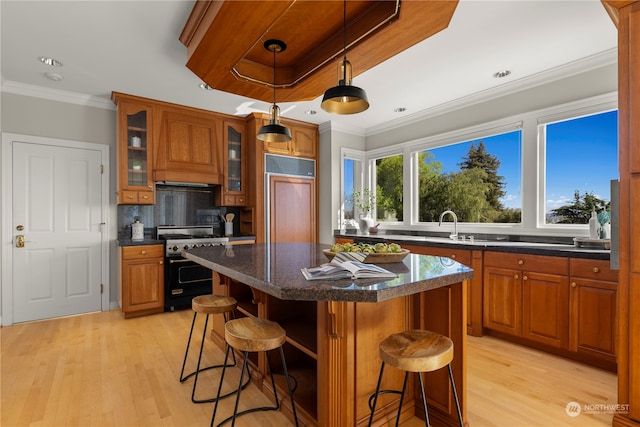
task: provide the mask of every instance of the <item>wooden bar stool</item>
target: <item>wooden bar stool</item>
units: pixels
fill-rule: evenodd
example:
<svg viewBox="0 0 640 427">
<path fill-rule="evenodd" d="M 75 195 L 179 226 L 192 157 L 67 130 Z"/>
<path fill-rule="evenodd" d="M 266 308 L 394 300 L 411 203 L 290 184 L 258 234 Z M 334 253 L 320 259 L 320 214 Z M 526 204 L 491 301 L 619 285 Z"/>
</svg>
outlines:
<svg viewBox="0 0 640 427">
<path fill-rule="evenodd" d="M 227 315 L 232 315 L 237 306 L 237 301 L 231 297 L 215 295 L 202 295 L 192 298 L 192 307 L 194 314 L 188 341 L 185 352 L 182 368 L 180 375 L 180 383 L 184 382 L 191 377 L 195 375 L 191 398 L 192 402 L 197 403 L 204 403 L 213 402 L 215 398 L 205 399 L 196 399 L 195 397 L 199 373 L 211 369 L 224 367 L 221 365 L 216 365 L 200 368 L 204 344 L 206 337 L 209 315 L 214 314 L 223 314 L 226 323 L 229 320 Z M 203 331 L 202 340 L 196 368 L 194 371 L 185 376 L 184 374 L 194 327 L 198 313 L 201 313 L 206 315 Z M 233 392 L 223 395 L 223 398 L 235 393 L 235 389 Z M 236 362 L 234 356 L 233 364 L 228 366 L 235 366 Z M 225 365 L 227 364 L 225 359 Z M 248 382 L 244 386 L 248 384 Z"/>
<path fill-rule="evenodd" d="M 290 398 L 295 423 L 298 427 L 298 421 L 290 378 L 288 374 L 283 348 L 286 338 L 286 334 L 283 328 L 275 322 L 255 317 L 246 317 L 228 321 L 225 325 L 225 339 L 227 343 L 226 354 L 211 421 L 213 427 L 217 411 L 219 398 L 229 353 L 235 349 L 243 352 L 243 364 L 233 415 L 227 418 L 217 425 L 221 426 L 231 420 L 233 427 L 238 416 L 257 411 L 279 410 L 280 404 L 277 393 L 273 372 L 269 358 L 267 357 L 268 366 L 275 399 L 275 406 L 253 408 L 238 412 L 238 407 L 244 374 L 248 367 L 248 352 L 269 351 L 278 348 L 280 352 L 280 356 Z"/>
<path fill-rule="evenodd" d="M 418 374 L 426 426 L 429 427 L 429 419 L 423 381 L 420 373 L 435 371 L 447 365 L 450 381 L 456 406 L 460 427 L 463 427 L 462 416 L 451 367 L 451 362 L 453 358 L 453 343 L 448 337 L 424 330 L 412 330 L 390 335 L 379 344 L 379 354 L 382 361 L 376 391 L 369 399 L 369 406 L 371 410 L 368 426 L 372 423 L 378 396 L 384 393 L 400 394 L 400 400 L 396 422 L 396 427 L 398 425 L 409 372 L 414 372 Z M 398 369 L 406 372 L 403 384 L 402 390 L 380 390 L 381 381 L 386 363 Z"/>
</svg>

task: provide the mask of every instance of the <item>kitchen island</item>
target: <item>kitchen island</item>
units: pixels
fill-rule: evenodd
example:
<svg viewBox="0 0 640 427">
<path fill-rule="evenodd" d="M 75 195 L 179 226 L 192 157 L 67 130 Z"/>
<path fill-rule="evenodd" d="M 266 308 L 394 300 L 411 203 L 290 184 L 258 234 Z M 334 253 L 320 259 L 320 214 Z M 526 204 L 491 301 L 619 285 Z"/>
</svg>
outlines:
<svg viewBox="0 0 640 427">
<path fill-rule="evenodd" d="M 369 413 L 368 398 L 375 389 L 379 365 L 378 344 L 388 335 L 412 328 L 428 329 L 450 337 L 454 341 L 455 355 L 452 365 L 464 416 L 466 388 L 465 374 L 466 290 L 467 282 L 473 275 L 473 270 L 448 258 L 410 254 L 400 263 L 383 264 L 385 268 L 398 274 L 398 278 L 318 281 L 306 281 L 299 269 L 328 262 L 322 251 L 330 246 L 304 243 L 278 243 L 237 246 L 197 248 L 184 252 L 183 256 L 215 271 L 214 292 L 234 296 L 238 301 L 240 314 L 263 317 L 280 323 L 287 332 L 286 355 L 290 369 L 298 383 L 295 397 L 301 424 L 338 427 L 365 424 Z M 456 425 L 457 420 L 445 370 L 425 375 L 432 425 Z M 376 423 L 394 419 L 397 408 L 398 395 L 385 395 L 379 402 Z M 407 419 L 415 415 L 422 416 L 420 404 L 414 404 L 414 387 L 413 383 L 403 406 L 402 418 Z M 254 380 L 261 384 L 266 368 L 266 357 L 261 354 L 252 359 Z M 404 373 L 390 370 L 383 383 L 384 388 L 400 389 Z M 220 320 L 214 327 L 212 338 L 223 346 L 223 325 Z M 284 413 L 291 413 L 284 400 Z"/>
</svg>

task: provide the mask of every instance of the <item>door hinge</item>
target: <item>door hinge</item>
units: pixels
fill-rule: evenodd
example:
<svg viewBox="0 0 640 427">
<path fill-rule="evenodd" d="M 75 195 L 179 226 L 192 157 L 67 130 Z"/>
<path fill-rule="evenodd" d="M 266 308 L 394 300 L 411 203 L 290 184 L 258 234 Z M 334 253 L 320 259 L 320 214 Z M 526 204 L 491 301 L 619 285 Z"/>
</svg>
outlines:
<svg viewBox="0 0 640 427">
<path fill-rule="evenodd" d="M 100 173 L 103 174 L 104 174 L 104 167 L 101 163 L 100 168 Z"/>
<path fill-rule="evenodd" d="M 104 291 L 104 285 L 102 284 L 100 284 L 100 293 L 102 294 Z"/>
</svg>

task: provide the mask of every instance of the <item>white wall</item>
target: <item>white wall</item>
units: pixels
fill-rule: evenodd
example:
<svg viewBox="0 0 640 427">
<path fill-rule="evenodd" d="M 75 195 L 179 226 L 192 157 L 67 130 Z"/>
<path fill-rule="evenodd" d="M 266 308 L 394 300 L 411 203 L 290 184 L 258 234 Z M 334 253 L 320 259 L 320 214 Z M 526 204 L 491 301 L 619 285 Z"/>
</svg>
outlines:
<svg viewBox="0 0 640 427">
<path fill-rule="evenodd" d="M 110 263 L 109 270 L 110 282 L 109 286 L 111 306 L 117 301 L 118 292 L 117 285 L 117 248 L 116 243 L 117 227 L 116 168 L 116 115 L 115 106 L 107 108 L 101 108 L 26 96 L 9 93 L 2 93 L 1 106 L 0 131 L 4 132 L 101 144 L 110 145 L 110 176 L 109 213 L 110 221 L 108 234 L 110 242 Z"/>
</svg>

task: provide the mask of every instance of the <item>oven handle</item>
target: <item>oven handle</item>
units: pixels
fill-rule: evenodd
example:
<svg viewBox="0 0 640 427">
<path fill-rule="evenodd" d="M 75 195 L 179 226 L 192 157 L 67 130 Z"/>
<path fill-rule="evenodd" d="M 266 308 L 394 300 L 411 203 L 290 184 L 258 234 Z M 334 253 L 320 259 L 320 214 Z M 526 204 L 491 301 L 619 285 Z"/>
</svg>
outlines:
<svg viewBox="0 0 640 427">
<path fill-rule="evenodd" d="M 170 259 L 169 262 L 170 264 L 177 263 L 194 262 L 194 261 L 187 259 Z"/>
</svg>

